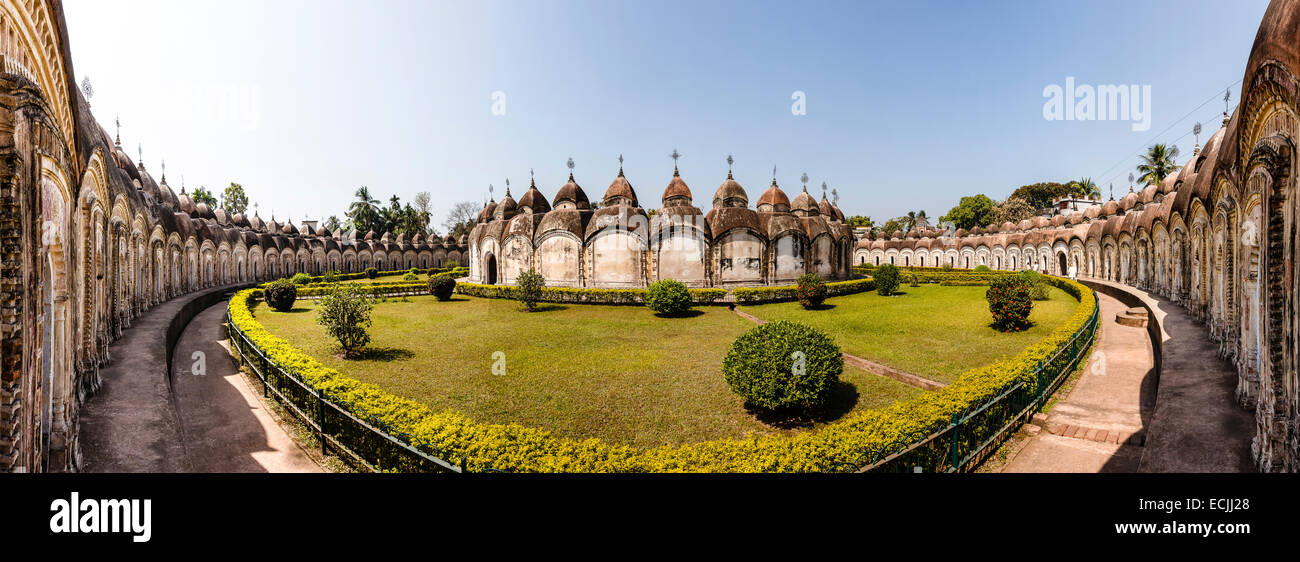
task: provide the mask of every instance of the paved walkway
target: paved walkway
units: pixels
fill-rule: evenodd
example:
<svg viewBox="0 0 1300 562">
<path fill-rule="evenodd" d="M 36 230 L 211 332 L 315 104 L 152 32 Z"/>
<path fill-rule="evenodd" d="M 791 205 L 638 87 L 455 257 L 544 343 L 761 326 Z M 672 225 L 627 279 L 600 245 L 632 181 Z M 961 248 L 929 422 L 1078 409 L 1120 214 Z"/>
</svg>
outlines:
<svg viewBox="0 0 1300 562">
<path fill-rule="evenodd" d="M 1115 314 L 1129 308 L 1115 299 L 1099 292 L 1101 330 L 1097 346 L 1071 392 L 1058 402 L 1046 419 L 1047 430 L 1032 438 L 1001 471 L 1008 472 L 1254 472 L 1248 451 L 1254 427 L 1250 413 L 1238 407 L 1234 397 L 1236 369 L 1217 357 L 1217 345 L 1209 340 L 1204 326 L 1177 305 L 1129 287 L 1121 288 L 1147 302 L 1162 330 L 1162 369 L 1156 374 L 1148 330 L 1116 324 Z"/>
<path fill-rule="evenodd" d="M 1098 293 L 1101 326 L 1098 341 L 1085 368 L 1067 397 L 1058 401 L 1047 417 L 1047 426 L 1052 429 L 1031 439 L 1002 471 L 1007 472 L 1137 472 L 1141 455 L 1142 431 L 1154 408 L 1154 390 L 1156 381 L 1152 348 L 1146 329 L 1119 325 L 1114 320 L 1115 314 L 1128 308 L 1114 298 Z"/>
<path fill-rule="evenodd" d="M 221 342 L 226 338 L 221 324 L 224 302 L 203 311 L 190 323 L 178 342 L 175 355 L 175 395 L 167 380 L 165 347 L 167 326 L 183 305 L 205 293 L 196 293 L 159 304 L 137 319 L 110 348 L 113 363 L 101 372 L 104 381 L 101 391 L 83 405 L 80 422 L 84 472 L 215 472 L 320 471 L 317 467 L 261 406 L 256 395 L 247 387 Z M 191 375 L 192 351 L 202 351 L 206 357 L 206 376 Z"/>
</svg>

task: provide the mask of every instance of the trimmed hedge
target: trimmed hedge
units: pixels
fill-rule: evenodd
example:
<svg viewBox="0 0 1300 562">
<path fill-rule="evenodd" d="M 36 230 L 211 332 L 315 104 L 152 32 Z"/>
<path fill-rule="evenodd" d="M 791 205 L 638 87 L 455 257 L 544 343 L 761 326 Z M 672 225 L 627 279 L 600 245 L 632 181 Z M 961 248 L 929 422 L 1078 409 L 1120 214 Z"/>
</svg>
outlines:
<svg viewBox="0 0 1300 562">
<path fill-rule="evenodd" d="M 1035 368 L 1048 361 L 1088 323 L 1096 307 L 1094 293 L 1079 283 L 1051 277 L 1048 281 L 1081 301 L 1073 314 L 1049 335 L 1012 358 L 968 371 L 947 387 L 887 407 L 850 414 L 819 429 L 792 435 L 764 435 L 644 449 L 609 443 L 593 438 L 579 440 L 555 436 L 546 430 L 514 424 L 475 423 L 456 411 L 435 412 L 425 405 L 392 394 L 326 367 L 259 325 L 252 311 L 261 290 L 249 289 L 238 292 L 229 303 L 231 321 L 275 363 L 292 372 L 326 398 L 346 408 L 362 419 L 373 420 L 415 446 L 435 447 L 456 458 L 464 458 L 470 471 L 488 469 L 527 472 L 798 472 L 840 470 L 902 441 L 921 438 L 947 426 L 955 416 L 993 399 L 1013 385 L 1023 382 L 1036 391 Z M 1057 357 L 1051 367 L 1064 367 L 1072 357 Z"/>
<path fill-rule="evenodd" d="M 731 290 L 737 304 L 758 304 L 776 302 L 794 301 L 798 300 L 798 285 L 788 285 L 786 286 L 756 287 L 739 287 Z M 827 297 L 839 296 L 875 290 L 875 283 L 874 279 L 857 279 L 853 280 L 826 283 L 826 293 Z"/>
<path fill-rule="evenodd" d="M 647 289 L 611 289 L 544 287 L 539 302 L 618 305 L 638 305 L 645 304 Z M 485 298 L 515 299 L 518 288 L 510 285 L 490 285 L 467 283 L 459 283 L 456 287 L 456 292 L 464 295 Z M 695 304 L 709 304 L 725 296 L 726 289 L 707 289 L 688 289 Z"/>
<path fill-rule="evenodd" d="M 457 278 L 469 276 L 468 268 L 458 266 L 454 267 L 432 268 L 426 269 L 412 268 L 408 270 L 398 270 L 383 272 L 376 271 L 375 277 L 371 277 L 365 272 L 343 274 L 335 272 L 331 282 L 329 273 L 318 276 L 310 276 L 308 286 L 312 286 L 346 281 L 403 275 L 410 271 L 431 276 L 442 274 L 450 274 Z M 270 282 L 259 284 L 259 287 L 266 287 Z M 297 275 L 306 275 L 301 273 Z"/>
</svg>

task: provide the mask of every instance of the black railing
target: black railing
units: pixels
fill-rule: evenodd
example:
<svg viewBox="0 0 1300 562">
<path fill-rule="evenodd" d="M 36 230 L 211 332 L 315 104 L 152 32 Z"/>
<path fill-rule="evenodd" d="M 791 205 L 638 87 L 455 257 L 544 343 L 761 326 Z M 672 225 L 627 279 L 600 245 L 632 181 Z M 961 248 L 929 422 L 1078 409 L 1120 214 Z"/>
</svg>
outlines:
<svg viewBox="0 0 1300 562">
<path fill-rule="evenodd" d="M 1042 409 L 1050 398 L 1076 368 L 1080 360 L 1095 339 L 1100 310 L 1093 290 L 1094 307 L 1088 321 L 1068 341 L 1061 344 L 1050 357 L 1038 363 L 1033 374 L 1036 384 L 1032 387 L 1023 379 L 1010 384 L 990 400 L 972 406 L 965 411 L 954 415 L 951 422 L 933 433 L 920 432 L 903 435 L 857 463 L 841 466 L 840 470 L 862 472 L 964 472 L 978 466 L 1022 424 L 1028 422 L 1034 414 Z"/>
<path fill-rule="evenodd" d="M 393 432 L 381 419 L 358 417 L 349 403 L 330 399 L 306 383 L 295 373 L 272 360 L 243 333 L 227 314 L 227 326 L 232 349 L 241 365 L 246 365 L 262 384 L 265 397 L 272 397 L 313 432 L 319 442 L 322 454 L 328 454 L 331 450 L 344 457 L 352 464 L 376 472 L 468 472 L 467 460 L 462 458 L 458 464 L 449 461 L 446 452 L 426 443 L 420 443 L 412 436 L 403 432 Z"/>
</svg>

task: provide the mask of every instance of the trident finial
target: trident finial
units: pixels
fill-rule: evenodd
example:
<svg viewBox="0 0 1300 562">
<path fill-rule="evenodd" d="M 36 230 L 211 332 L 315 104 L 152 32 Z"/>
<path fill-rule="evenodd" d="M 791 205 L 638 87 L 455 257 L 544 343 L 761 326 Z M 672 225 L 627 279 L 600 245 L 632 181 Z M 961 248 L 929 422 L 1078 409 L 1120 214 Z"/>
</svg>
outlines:
<svg viewBox="0 0 1300 562">
<path fill-rule="evenodd" d="M 823 192 L 823 199 L 826 199 L 827 184 L 824 180 L 821 185 Z"/>
<path fill-rule="evenodd" d="M 677 160 L 682 156 L 675 147 L 670 155 L 670 156 L 673 159 L 675 170 L 677 166 Z"/>
<path fill-rule="evenodd" d="M 806 192 L 806 185 L 809 180 L 808 174 L 804 173 L 803 173 L 800 178 L 802 183 L 803 183 L 803 191 Z"/>
<path fill-rule="evenodd" d="M 508 178 L 505 180 L 506 190 L 506 197 L 510 197 L 511 196 L 510 191 L 510 181 Z"/>
<path fill-rule="evenodd" d="M 494 199 L 492 195 L 494 191 L 494 186 L 491 184 L 489 184 L 489 188 L 490 200 L 494 202 Z"/>
<path fill-rule="evenodd" d="M 569 170 L 572 172 L 575 167 L 575 163 L 573 159 L 571 157 L 567 160 L 566 164 Z"/>
</svg>

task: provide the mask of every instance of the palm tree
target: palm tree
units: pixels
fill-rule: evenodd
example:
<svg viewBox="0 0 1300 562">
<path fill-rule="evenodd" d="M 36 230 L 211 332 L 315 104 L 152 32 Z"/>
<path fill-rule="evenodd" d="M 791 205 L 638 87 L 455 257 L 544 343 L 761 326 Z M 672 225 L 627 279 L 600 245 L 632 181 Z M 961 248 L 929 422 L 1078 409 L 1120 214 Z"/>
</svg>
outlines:
<svg viewBox="0 0 1300 562">
<path fill-rule="evenodd" d="M 1085 177 L 1078 180 L 1071 181 L 1069 185 L 1070 195 L 1080 198 L 1099 199 L 1101 194 L 1099 187 L 1089 178 Z"/>
<path fill-rule="evenodd" d="M 1161 143 L 1157 143 L 1149 148 L 1147 153 L 1142 156 L 1142 163 L 1137 166 L 1136 170 L 1141 174 L 1138 180 L 1141 185 L 1152 184 L 1159 185 L 1164 179 L 1179 170 L 1181 166 L 1176 165 L 1175 161 L 1179 153 L 1177 146 L 1169 146 Z"/>
<path fill-rule="evenodd" d="M 363 233 L 371 230 L 375 227 L 378 220 L 378 209 L 379 201 L 372 198 L 366 186 L 362 186 L 354 193 L 357 200 L 350 205 L 347 215 L 357 230 Z"/>
</svg>

